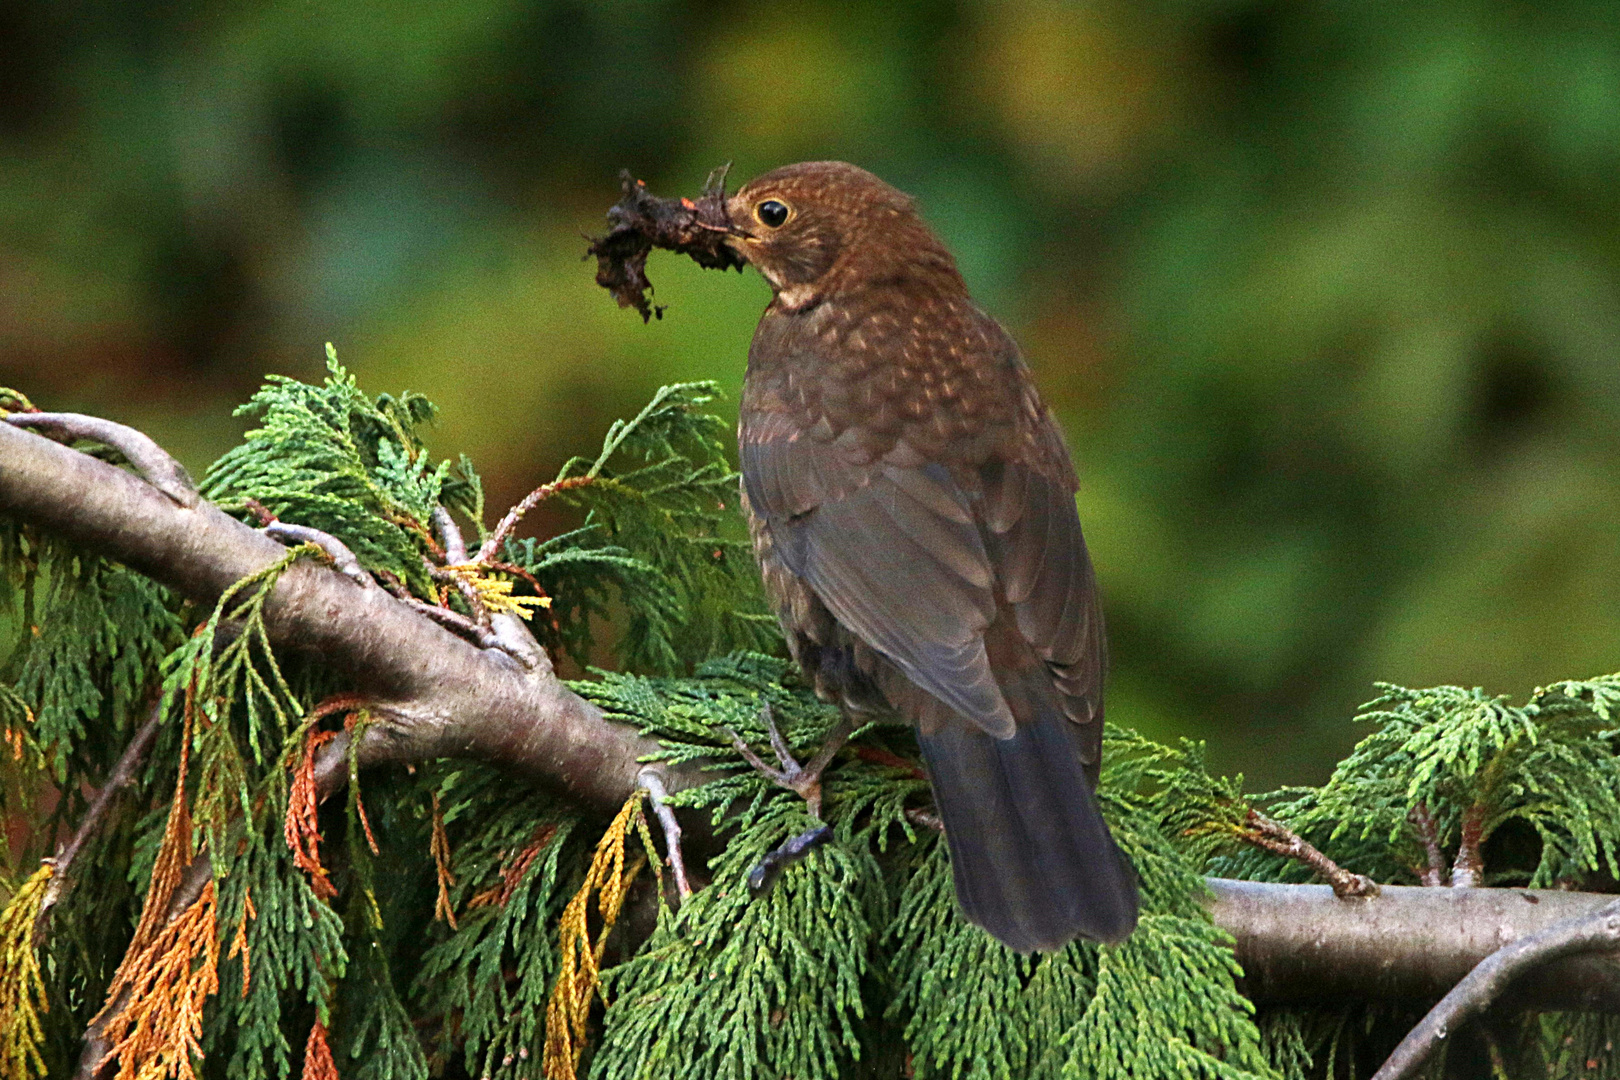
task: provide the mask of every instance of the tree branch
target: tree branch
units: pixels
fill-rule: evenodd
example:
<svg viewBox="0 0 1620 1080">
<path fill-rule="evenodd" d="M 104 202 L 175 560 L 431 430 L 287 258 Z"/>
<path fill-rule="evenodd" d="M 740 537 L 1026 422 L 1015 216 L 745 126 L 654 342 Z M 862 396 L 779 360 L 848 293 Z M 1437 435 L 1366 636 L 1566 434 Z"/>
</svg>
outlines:
<svg viewBox="0 0 1620 1080">
<path fill-rule="evenodd" d="M 312 560 L 298 563 L 282 574 L 265 609 L 266 625 L 276 647 L 314 655 L 343 673 L 376 715 L 356 752 L 361 765 L 445 758 L 475 759 L 558 790 L 593 811 L 611 814 L 641 785 L 642 761 L 657 744 L 614 722 L 559 682 L 543 655 L 532 669 L 522 669 L 499 650 L 480 650 L 379 588 L 362 588 L 329 566 Z M 1246 993 L 1257 1003 L 1329 1002 L 1382 997 L 1434 1001 L 1501 945 L 1534 934 L 1563 918 L 1588 914 L 1612 898 L 1590 894 L 1500 889 L 1384 888 L 1380 896 L 1348 905 L 1325 886 L 1267 884 L 1211 880 L 1213 918 L 1234 935 Z M 19 428 L 0 423 L 0 512 L 118 560 L 201 604 L 210 605 L 233 583 L 285 556 L 285 547 L 205 503 L 184 508 L 137 476 Z M 1585 955 L 1557 959 L 1516 980 L 1507 1000 L 1541 1007 L 1620 1012 L 1620 966 L 1607 956 Z M 321 792 L 335 790 L 348 777 L 342 735 L 316 759 Z M 686 815 L 684 845 L 689 856 L 713 850 L 707 815 Z M 670 794 L 704 779 L 696 764 L 659 768 Z M 205 883 L 212 869 L 199 859 L 186 879 Z M 195 898 L 196 890 L 181 886 L 174 902 Z"/>
<path fill-rule="evenodd" d="M 327 566 L 301 561 L 282 574 L 264 611 L 268 630 L 276 646 L 318 657 L 348 677 L 355 691 L 377 703 L 380 720 L 371 726 L 360 750 L 362 764 L 450 757 L 479 760 L 554 788 L 598 811 L 611 814 L 637 788 L 642 757 L 657 750 L 657 743 L 613 722 L 561 683 L 543 657 L 533 669 L 521 670 L 497 650 L 480 650 L 380 589 L 361 587 Z M 16 427 L 0 424 L 0 511 L 117 560 L 203 605 L 212 604 L 229 585 L 285 556 L 284 546 L 204 502 L 184 508 L 135 475 Z M 704 779 L 695 766 L 664 768 L 666 788 L 672 793 Z"/>
<path fill-rule="evenodd" d="M 1446 861 L 1439 842 L 1437 826 L 1425 802 L 1420 801 L 1408 812 L 1408 819 L 1416 830 L 1426 858 L 1426 866 L 1420 870 L 1420 883 L 1427 887 L 1440 887 L 1448 884 Z"/>
<path fill-rule="evenodd" d="M 1539 932 L 1506 945 L 1482 961 L 1437 1004 L 1403 1040 L 1378 1071 L 1372 1080 L 1402 1080 L 1418 1071 L 1440 1042 L 1464 1023 L 1485 1011 L 1519 975 L 1561 957 L 1596 951 L 1611 951 L 1620 945 L 1620 901 L 1614 901 L 1589 914 L 1560 921 Z"/>
<path fill-rule="evenodd" d="M 1242 841 L 1256 847 L 1300 862 L 1309 867 L 1333 889 L 1334 895 L 1341 899 L 1361 899 L 1377 896 L 1381 887 L 1366 876 L 1345 870 L 1313 845 L 1283 824 L 1250 809 L 1245 818 Z"/>
<path fill-rule="evenodd" d="M 117 450 L 147 481 L 179 506 L 190 508 L 198 504 L 199 498 L 195 484 L 185 469 L 155 441 L 140 431 L 103 418 L 74 413 L 27 412 L 8 415 L 5 422 L 17 427 L 30 429 L 67 442 L 81 440 L 98 442 Z"/>
<path fill-rule="evenodd" d="M 107 779 L 90 804 L 72 838 L 54 857 L 52 875 L 35 918 L 35 937 L 39 937 L 51 911 L 60 901 L 67 889 L 75 860 L 84 846 L 97 830 L 105 813 L 119 793 L 130 784 L 156 738 L 162 719 L 162 710 L 160 701 L 152 706 L 148 717 L 129 742 Z"/>
<path fill-rule="evenodd" d="M 1481 846 L 1483 835 L 1484 806 L 1476 804 L 1464 812 L 1461 827 L 1461 834 L 1458 851 L 1452 866 L 1450 885 L 1456 888 L 1467 888 L 1475 886 L 1482 879 L 1484 868 Z"/>
<path fill-rule="evenodd" d="M 1401 1000 L 1419 1004 L 1438 1000 L 1482 961 L 1505 945 L 1541 932 L 1563 919 L 1586 917 L 1614 900 L 1612 896 L 1592 893 L 1498 888 L 1451 889 L 1385 885 L 1377 897 L 1354 903 L 1343 903 L 1326 885 L 1290 885 L 1211 878 L 1213 921 L 1233 935 L 1237 959 L 1245 971 L 1240 987 L 1256 1004 L 1335 1004 L 1371 1000 Z M 1620 963 L 1610 956 L 1592 954 L 1561 958 L 1527 973 L 1514 984 L 1505 1002 L 1515 1007 L 1620 1013 Z"/>
</svg>

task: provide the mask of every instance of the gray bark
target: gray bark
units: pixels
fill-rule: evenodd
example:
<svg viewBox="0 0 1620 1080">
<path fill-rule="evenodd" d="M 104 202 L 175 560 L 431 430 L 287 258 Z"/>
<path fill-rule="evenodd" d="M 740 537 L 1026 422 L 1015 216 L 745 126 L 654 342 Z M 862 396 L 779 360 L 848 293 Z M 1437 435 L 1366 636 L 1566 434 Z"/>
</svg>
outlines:
<svg viewBox="0 0 1620 1080">
<path fill-rule="evenodd" d="M 1566 919 L 1592 914 L 1615 898 L 1604 894 L 1547 890 L 1387 886 L 1371 899 L 1338 899 L 1327 885 L 1284 885 L 1211 878 L 1212 916 L 1236 941 L 1236 954 L 1244 969 L 1243 990 L 1255 1002 L 1273 1004 L 1337 1004 L 1358 1000 L 1406 1000 L 1418 1004 L 1438 999 L 1496 950 Z M 1558 958 L 1514 981 L 1503 1004 L 1609 1012 L 1620 1011 L 1620 962 L 1605 953 Z"/>
</svg>

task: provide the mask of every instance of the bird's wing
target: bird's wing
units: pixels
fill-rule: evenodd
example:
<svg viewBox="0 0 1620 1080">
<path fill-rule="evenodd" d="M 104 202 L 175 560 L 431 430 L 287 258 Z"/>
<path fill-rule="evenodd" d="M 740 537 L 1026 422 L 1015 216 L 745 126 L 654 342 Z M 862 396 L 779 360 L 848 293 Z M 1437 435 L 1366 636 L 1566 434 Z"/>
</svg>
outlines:
<svg viewBox="0 0 1620 1080">
<path fill-rule="evenodd" d="M 1046 664 L 1066 715 L 1083 727 L 1082 758 L 1092 767 L 1100 760 L 1102 697 L 1106 650 L 1103 621 L 1092 565 L 1085 545 L 1071 486 L 1021 463 L 995 464 L 983 470 L 982 512 L 986 545 L 1007 603 L 1012 606 L 1019 634 Z"/>
<path fill-rule="evenodd" d="M 852 465 L 837 444 L 799 436 L 784 414 L 766 414 L 747 426 L 739 443 L 742 472 L 750 506 L 768 523 L 777 557 L 811 588 L 837 620 L 900 668 L 915 683 L 995 736 L 1010 737 L 1015 724 L 991 670 L 982 635 L 995 615 L 990 559 L 966 498 L 943 466 Z"/>
<path fill-rule="evenodd" d="M 977 490 L 965 490 L 944 465 L 852 464 L 845 447 L 809 437 L 784 413 L 765 413 L 746 425 L 739 450 L 748 501 L 770 530 L 776 554 L 788 569 L 807 583 L 840 623 L 896 664 L 911 681 L 998 738 L 1011 737 L 1016 722 L 986 649 L 985 630 L 997 618 L 996 580 L 1013 610 L 1018 631 L 1052 673 L 1066 713 L 1081 724 L 1093 719 L 1101 707 L 1102 635 L 1091 571 L 1069 488 L 1020 464 L 994 464 L 981 470 Z"/>
</svg>

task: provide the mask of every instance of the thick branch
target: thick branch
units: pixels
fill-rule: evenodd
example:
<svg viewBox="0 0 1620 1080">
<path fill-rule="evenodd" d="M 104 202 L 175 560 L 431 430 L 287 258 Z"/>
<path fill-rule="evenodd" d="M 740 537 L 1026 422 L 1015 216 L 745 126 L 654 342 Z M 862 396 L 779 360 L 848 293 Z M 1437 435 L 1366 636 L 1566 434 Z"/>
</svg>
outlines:
<svg viewBox="0 0 1620 1080">
<path fill-rule="evenodd" d="M 1245 972 L 1241 988 L 1254 1002 L 1270 1004 L 1322 1004 L 1395 999 L 1424 1004 L 1440 998 L 1486 958 L 1505 945 L 1540 932 L 1565 919 L 1590 915 L 1615 899 L 1606 895 L 1552 890 L 1427 888 L 1419 886 L 1384 886 L 1378 896 L 1352 903 L 1340 901 L 1326 885 L 1290 885 L 1209 879 L 1214 898 L 1209 908 L 1216 922 L 1236 938 L 1236 955 Z M 1620 1013 L 1620 962 L 1606 955 L 1567 956 L 1528 972 L 1516 982 L 1504 1001 L 1513 1006 Z"/>
<path fill-rule="evenodd" d="M 524 671 L 499 650 L 480 650 L 378 588 L 364 588 L 313 559 L 283 573 L 266 608 L 267 625 L 276 646 L 315 654 L 347 675 L 354 690 L 376 704 L 358 755 L 362 764 L 446 758 L 477 759 L 561 790 L 589 807 L 611 812 L 640 786 L 641 758 L 656 745 L 606 718 L 558 681 L 545 662 Z M 1496 949 L 1567 917 L 1589 914 L 1612 897 L 1547 891 L 1385 887 L 1378 897 L 1345 904 L 1326 886 L 1273 885 L 1212 880 L 1214 919 L 1235 935 L 1247 993 L 1259 1004 L 1385 997 L 1434 1001 Z M 229 585 L 285 556 L 280 543 L 202 503 L 185 509 L 138 477 L 29 432 L 0 423 L 0 512 L 82 544 L 154 578 L 197 602 L 210 605 Z M 1620 966 L 1603 956 L 1558 959 L 1517 980 L 1508 1000 L 1540 1006 L 1620 1012 Z M 338 739 L 316 763 L 323 792 L 341 784 L 347 774 Z M 684 822 L 688 855 L 708 844 L 706 815 Z M 698 780 L 696 769 L 668 769 L 664 783 L 671 793 Z"/>
<path fill-rule="evenodd" d="M 1587 915 L 1563 920 L 1543 930 L 1505 946 L 1481 962 L 1439 1002 L 1405 1038 L 1377 1072 L 1372 1080 L 1402 1080 L 1415 1074 L 1447 1035 L 1486 1010 L 1520 974 L 1540 968 L 1552 960 L 1577 954 L 1612 950 L 1620 945 L 1620 901 L 1614 901 Z"/>
<path fill-rule="evenodd" d="M 562 685 L 546 663 L 521 671 L 497 651 L 481 650 L 412 610 L 383 589 L 363 588 L 326 566 L 302 561 L 283 574 L 266 609 L 266 624 L 276 645 L 317 656 L 348 676 L 355 691 L 376 702 L 382 719 L 371 727 L 360 754 L 365 763 L 450 757 L 478 759 L 555 787 L 595 809 L 614 810 L 638 787 L 639 758 L 655 750 L 657 744 L 605 719 L 599 710 Z M 136 476 L 27 431 L 0 424 L 0 511 L 120 561 L 202 604 L 212 604 L 229 585 L 283 557 L 285 547 L 203 502 L 185 509 Z M 670 769 L 665 782 L 672 793 L 698 780 L 697 770 Z"/>
<path fill-rule="evenodd" d="M 28 428 L 65 441 L 83 440 L 99 442 L 116 450 L 151 484 L 180 506 L 191 507 L 198 503 L 198 494 L 194 483 L 185 469 L 156 442 L 140 431 L 103 418 L 73 413 L 29 412 L 6 416 L 6 422 L 17 427 Z"/>
</svg>

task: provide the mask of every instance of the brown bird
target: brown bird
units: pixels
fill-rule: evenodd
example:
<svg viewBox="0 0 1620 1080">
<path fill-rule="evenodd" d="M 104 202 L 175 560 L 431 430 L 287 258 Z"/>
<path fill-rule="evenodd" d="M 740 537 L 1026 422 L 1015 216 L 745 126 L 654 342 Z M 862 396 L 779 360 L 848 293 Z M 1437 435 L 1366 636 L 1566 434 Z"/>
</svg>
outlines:
<svg viewBox="0 0 1620 1080">
<path fill-rule="evenodd" d="M 1061 434 L 1008 333 L 973 303 L 951 255 L 921 220 L 910 198 L 859 167 L 816 161 L 777 169 L 749 183 L 727 202 L 734 248 L 762 273 L 775 291 L 751 343 L 738 431 L 745 506 L 766 589 L 794 656 L 823 698 L 842 704 L 846 721 L 808 767 L 767 771 L 786 786 L 819 797 L 819 773 L 857 717 L 887 704 L 914 724 L 951 853 L 957 898 L 966 917 L 1016 951 L 1053 951 L 1077 937 L 1117 943 L 1135 928 L 1138 902 L 1135 875 L 1099 815 L 1096 799 L 1103 712 L 1104 634 L 1093 573 L 1075 508 L 1076 476 Z"/>
</svg>

